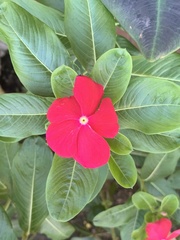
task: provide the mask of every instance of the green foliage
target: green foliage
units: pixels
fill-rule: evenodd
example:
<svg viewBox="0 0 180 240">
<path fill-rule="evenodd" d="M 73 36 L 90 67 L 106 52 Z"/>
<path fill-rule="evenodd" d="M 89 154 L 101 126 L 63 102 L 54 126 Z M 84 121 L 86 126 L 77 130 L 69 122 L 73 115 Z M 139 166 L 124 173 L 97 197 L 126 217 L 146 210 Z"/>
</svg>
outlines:
<svg viewBox="0 0 180 240">
<path fill-rule="evenodd" d="M 179 39 L 180 31 L 178 27 L 180 23 L 179 13 L 180 7 L 180 3 L 175 0 L 169 1 L 161 1 L 151 0 L 151 2 L 142 0 L 136 1 L 128 0 L 124 2 L 123 0 L 117 1 L 112 2 L 107 0 L 101 0 L 119 22 L 124 29 L 132 36 L 147 59 L 153 61 L 163 57 L 179 48 L 180 46 L 180 41 Z M 168 20 L 171 19 L 171 21 Z"/>
<path fill-rule="evenodd" d="M 110 159 L 108 163 L 108 164 L 110 171 L 114 178 L 122 187 L 127 188 L 132 188 L 135 184 L 137 180 L 137 173 L 136 166 L 135 166 L 133 158 L 129 155 L 122 156 L 120 155 L 113 154 Z"/>
<path fill-rule="evenodd" d="M 56 1 L 38 0 L 0 0 L 0 39 L 7 44 L 13 67 L 23 86 L 23 93 L 10 93 L 0 94 L 0 240 L 34 239 L 35 233 L 41 233 L 54 240 L 67 240 L 74 233 L 72 240 L 101 240 L 108 234 L 112 240 L 119 238 L 123 240 L 146 240 L 146 223 L 165 217 L 173 219 L 173 228 L 180 223 L 180 209 L 179 205 L 180 173 L 180 56 L 178 52 L 174 52 L 180 45 L 179 19 L 180 3 L 174 0 L 170 1 L 126 0 L 113 1 L 101 0 L 60 0 Z M 45 140 L 46 129 L 48 125 L 47 114 L 48 108 L 55 99 L 72 96 L 75 78 L 78 74 L 90 76 L 94 81 L 102 85 L 104 89 L 104 97 L 111 98 L 117 113 L 120 127 L 119 132 L 113 139 L 106 139 L 111 151 L 111 156 L 107 164 L 100 168 L 92 169 L 84 168 L 71 158 L 64 158 L 52 153 Z M 129 41 L 131 35 L 136 44 Z M 122 29 L 127 30 L 121 36 Z"/>
</svg>

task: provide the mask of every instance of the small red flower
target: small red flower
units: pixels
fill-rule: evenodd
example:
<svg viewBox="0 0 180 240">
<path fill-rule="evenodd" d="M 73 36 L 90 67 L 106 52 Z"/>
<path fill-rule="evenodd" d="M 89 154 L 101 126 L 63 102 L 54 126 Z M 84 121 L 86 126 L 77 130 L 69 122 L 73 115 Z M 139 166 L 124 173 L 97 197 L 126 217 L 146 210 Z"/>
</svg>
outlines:
<svg viewBox="0 0 180 240">
<path fill-rule="evenodd" d="M 104 138 L 114 138 L 119 129 L 118 118 L 115 112 L 114 107 L 110 98 L 102 98 L 104 93 L 103 86 L 94 82 L 91 78 L 84 76 L 77 76 L 75 80 L 74 88 L 73 90 L 74 96 L 56 99 L 52 104 L 48 110 L 47 117 L 50 122 L 46 134 L 47 142 L 51 149 L 60 156 L 69 158 L 70 157 L 74 158 L 81 165 L 88 168 L 94 168 L 102 166 L 108 162 L 110 155 L 110 147 Z"/>
<path fill-rule="evenodd" d="M 169 235 L 172 225 L 171 221 L 169 219 L 165 218 L 161 218 L 161 219 L 157 221 L 152 223 L 148 223 L 146 226 L 146 231 L 148 238 L 147 236 L 146 240 L 172 240 L 176 238 L 176 237 L 180 235 L 180 229 L 173 232 Z"/>
</svg>

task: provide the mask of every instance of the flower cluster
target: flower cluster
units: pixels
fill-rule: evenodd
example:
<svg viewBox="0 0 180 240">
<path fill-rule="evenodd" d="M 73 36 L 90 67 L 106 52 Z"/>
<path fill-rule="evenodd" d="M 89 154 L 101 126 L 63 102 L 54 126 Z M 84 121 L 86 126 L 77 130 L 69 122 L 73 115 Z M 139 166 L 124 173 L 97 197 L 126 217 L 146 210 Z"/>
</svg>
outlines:
<svg viewBox="0 0 180 240">
<path fill-rule="evenodd" d="M 146 240 L 172 240 L 176 238 L 176 237 L 180 235 L 180 229 L 175 231 L 170 234 L 170 231 L 172 227 L 172 224 L 170 220 L 166 218 L 161 218 L 161 219 L 155 222 L 149 223 L 146 226 L 146 231 L 148 238 L 147 236 Z"/>
<path fill-rule="evenodd" d="M 113 104 L 110 98 L 103 98 L 104 91 L 103 86 L 95 82 L 90 78 L 86 76 L 76 76 L 73 92 L 74 96 L 56 99 L 52 104 L 48 110 L 47 117 L 50 123 L 47 130 L 46 135 L 47 142 L 51 149 L 59 156 L 68 158 L 73 157 L 78 163 L 87 168 L 94 168 L 102 166 L 108 162 L 110 155 L 110 148 L 107 142 L 104 138 L 114 138 L 119 129 L 118 118 L 115 112 Z"/>
</svg>

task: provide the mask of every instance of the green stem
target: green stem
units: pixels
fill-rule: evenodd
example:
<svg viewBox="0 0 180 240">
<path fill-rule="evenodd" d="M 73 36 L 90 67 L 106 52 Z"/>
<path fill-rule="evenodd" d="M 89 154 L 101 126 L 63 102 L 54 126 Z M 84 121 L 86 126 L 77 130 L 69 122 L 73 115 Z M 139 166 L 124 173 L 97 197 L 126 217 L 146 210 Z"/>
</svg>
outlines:
<svg viewBox="0 0 180 240">
<path fill-rule="evenodd" d="M 9 197 L 4 207 L 5 211 L 7 211 L 11 203 L 11 199 Z"/>
</svg>

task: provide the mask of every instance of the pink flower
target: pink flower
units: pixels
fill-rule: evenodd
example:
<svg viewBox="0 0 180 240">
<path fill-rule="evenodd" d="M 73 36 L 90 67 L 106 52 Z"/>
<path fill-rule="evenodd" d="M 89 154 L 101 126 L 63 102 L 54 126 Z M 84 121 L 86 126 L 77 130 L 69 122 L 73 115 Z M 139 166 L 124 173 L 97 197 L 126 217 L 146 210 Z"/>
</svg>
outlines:
<svg viewBox="0 0 180 240">
<path fill-rule="evenodd" d="M 73 158 L 81 165 L 88 168 L 94 168 L 102 166 L 108 162 L 110 155 L 110 147 L 104 138 L 114 138 L 119 129 L 118 118 L 115 112 L 114 107 L 110 98 L 102 98 L 104 93 L 103 86 L 94 82 L 91 78 L 84 76 L 77 76 L 75 80 L 74 88 L 73 90 L 74 96 L 61 98 L 55 100 L 50 107 L 47 114 L 47 117 L 50 122 L 46 134 L 47 143 L 56 154 L 62 157 Z"/>
<path fill-rule="evenodd" d="M 161 218 L 161 219 L 157 221 L 152 223 L 148 223 L 146 226 L 146 231 L 148 238 L 147 236 L 146 240 L 171 240 L 175 238 L 180 235 L 180 229 L 173 232 L 169 235 L 172 225 L 171 221 L 169 219 L 165 218 Z"/>
</svg>

